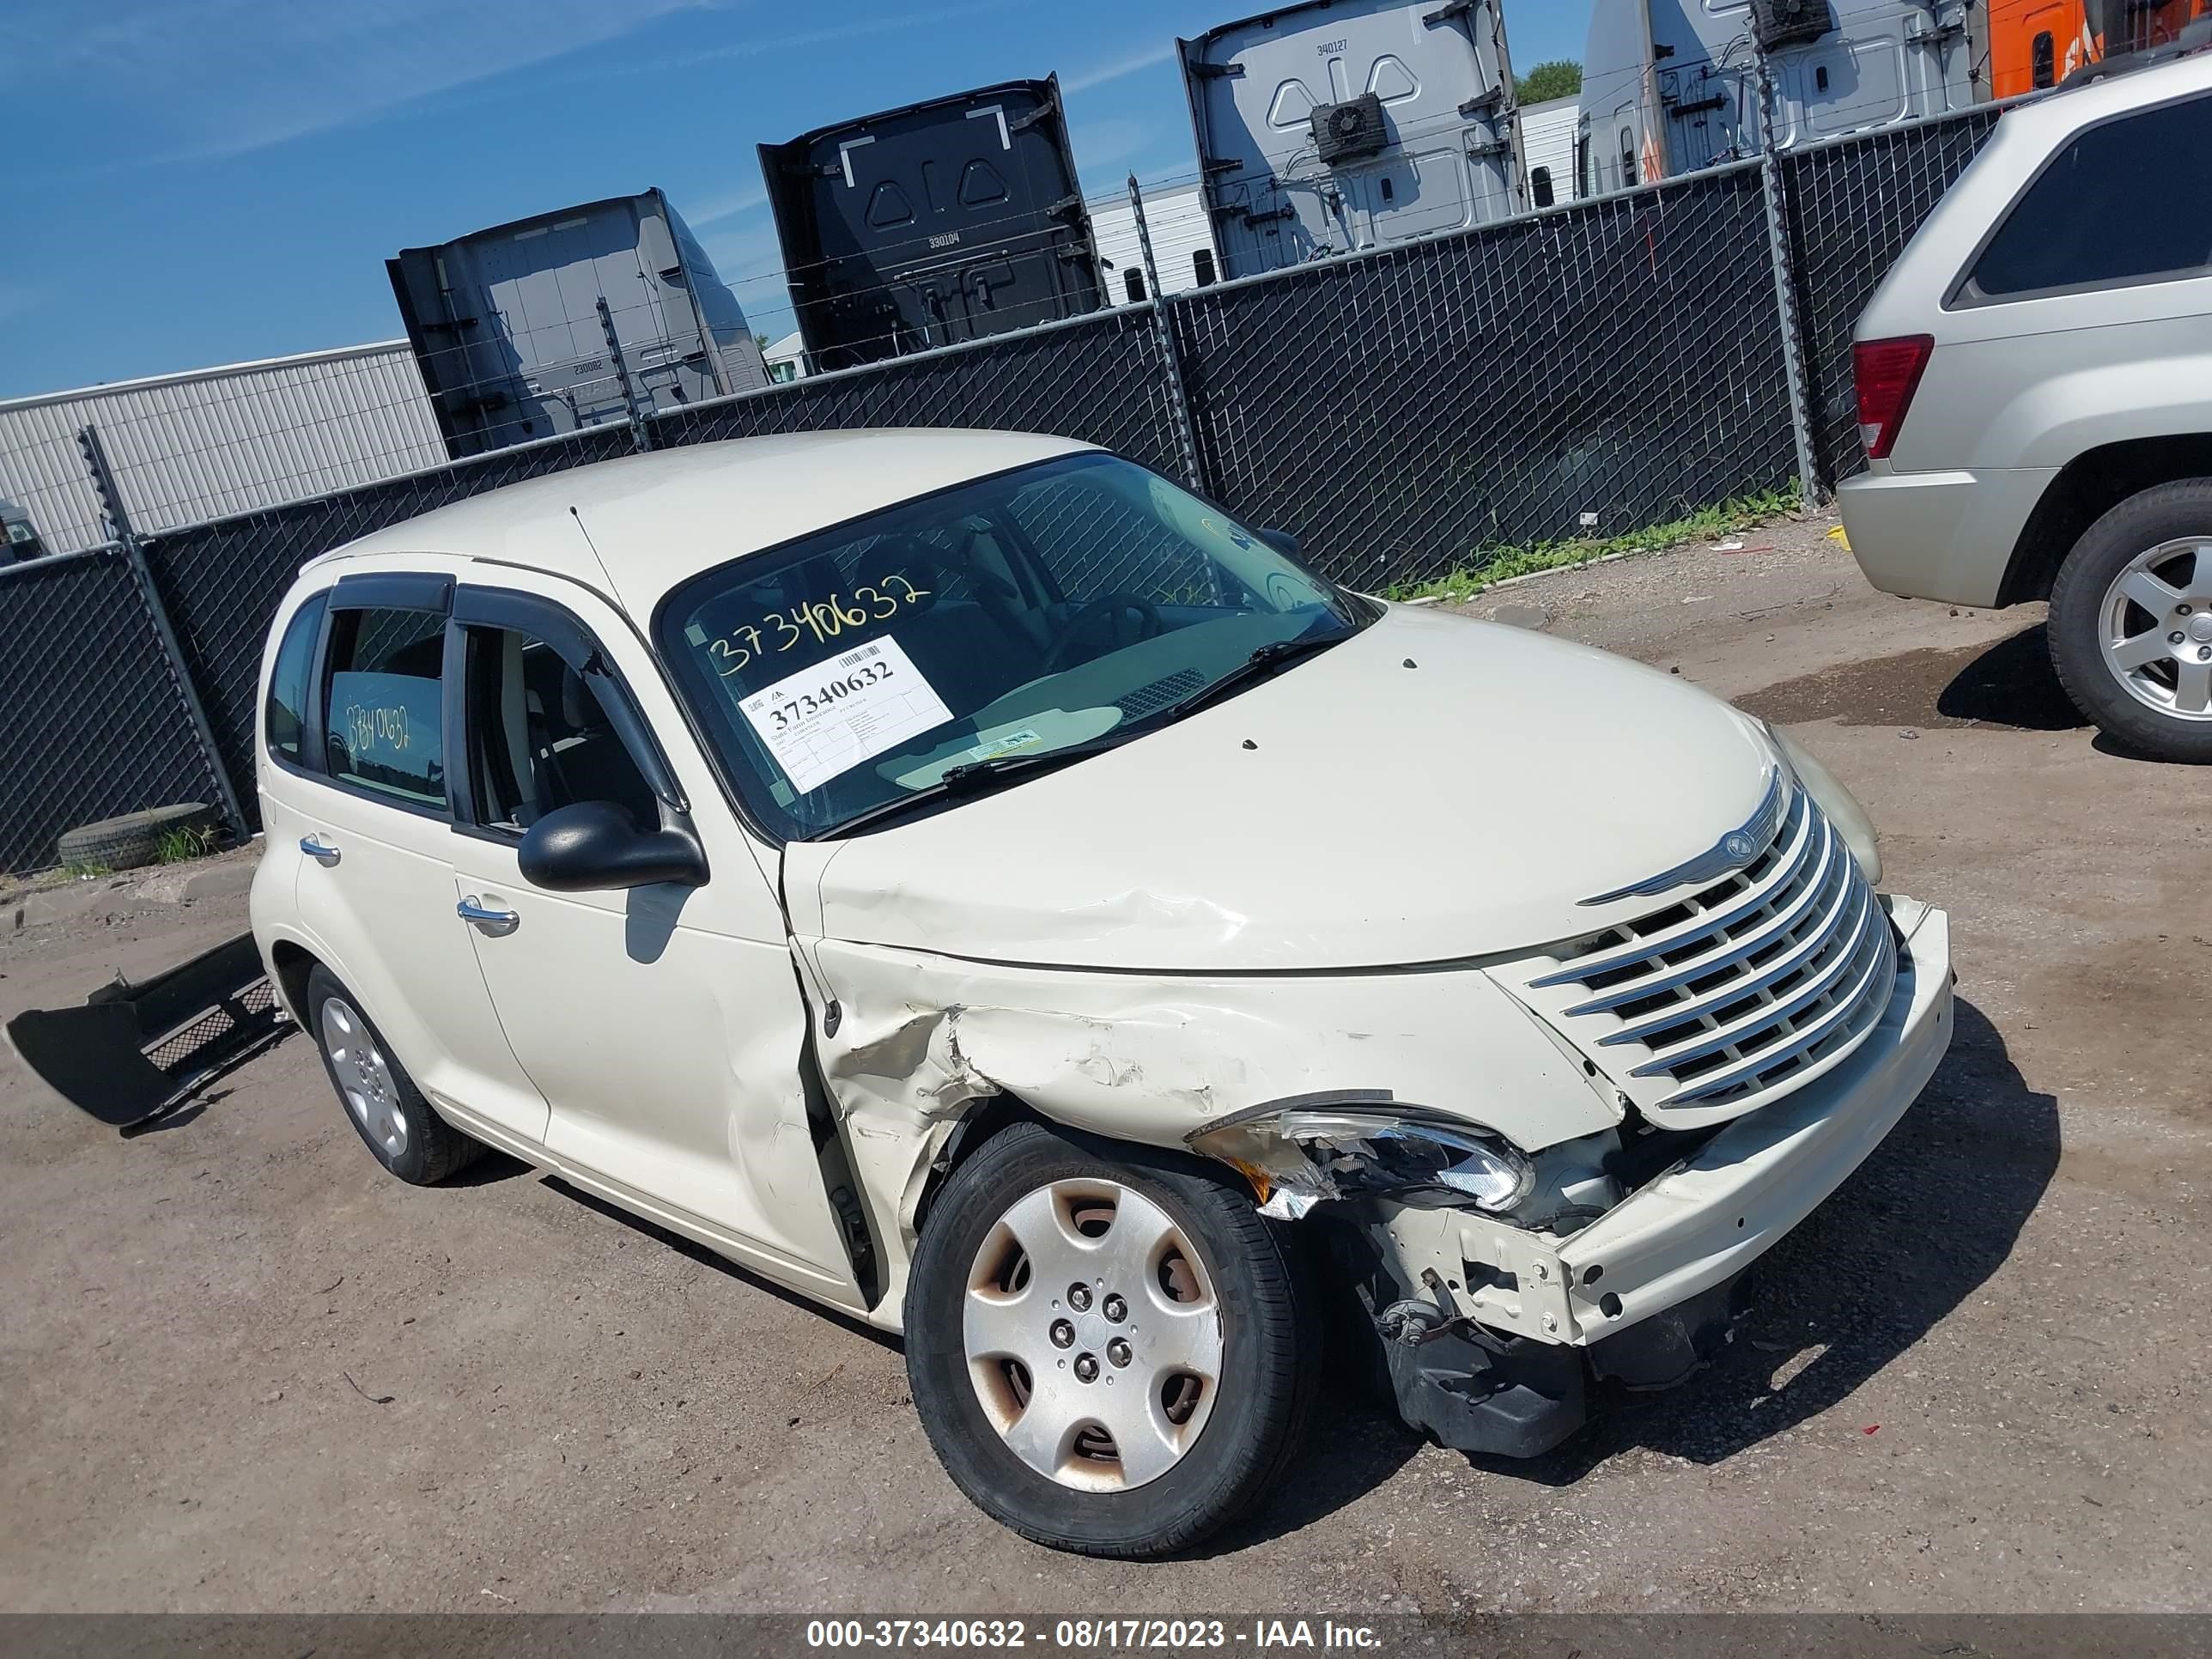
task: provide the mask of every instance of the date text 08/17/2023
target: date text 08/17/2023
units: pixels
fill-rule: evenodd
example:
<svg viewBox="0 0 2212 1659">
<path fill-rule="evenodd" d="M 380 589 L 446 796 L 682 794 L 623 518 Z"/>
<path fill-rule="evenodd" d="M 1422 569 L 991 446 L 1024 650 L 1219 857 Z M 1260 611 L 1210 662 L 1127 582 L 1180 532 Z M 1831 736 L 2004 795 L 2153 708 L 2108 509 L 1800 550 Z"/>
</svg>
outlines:
<svg viewBox="0 0 2212 1659">
<path fill-rule="evenodd" d="M 1382 1645 L 1381 1635 L 1368 1626 L 1326 1619 L 1253 1618 L 1235 1621 L 1221 1619 L 1099 1618 L 1059 1619 L 1048 1625 L 1039 1620 L 941 1619 L 811 1620 L 805 1630 L 806 1644 L 816 1649 L 938 1648 L 997 1649 L 1034 1647 L 1076 1651 L 1173 1650 L 1196 1648 L 1271 1650 L 1376 1650 Z"/>
</svg>

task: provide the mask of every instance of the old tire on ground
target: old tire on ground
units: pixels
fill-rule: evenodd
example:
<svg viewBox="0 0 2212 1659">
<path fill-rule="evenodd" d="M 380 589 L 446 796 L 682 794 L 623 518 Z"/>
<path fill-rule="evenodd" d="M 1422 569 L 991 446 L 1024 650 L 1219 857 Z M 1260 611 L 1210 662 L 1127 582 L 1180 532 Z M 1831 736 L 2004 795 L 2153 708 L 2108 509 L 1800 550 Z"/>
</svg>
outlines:
<svg viewBox="0 0 2212 1659">
<path fill-rule="evenodd" d="M 2047 637 L 2058 678 L 2078 708 L 2105 732 L 2134 750 L 2163 760 L 2212 764 L 2212 478 L 2166 483 L 2131 496 L 2102 516 L 2083 534 L 2058 570 L 2051 600 Z"/>
<path fill-rule="evenodd" d="M 1285 1229 L 1257 1215 L 1251 1195 L 1194 1158 L 1024 1121 L 994 1135 L 951 1175 L 927 1214 L 904 1303 L 911 1395 L 933 1449 L 954 1483 L 986 1514 L 1041 1545 L 1091 1555 L 1141 1559 L 1189 1547 L 1248 1511 L 1275 1485 L 1301 1443 L 1319 1377 L 1313 1294 Z"/>
<path fill-rule="evenodd" d="M 439 1118 L 364 1013 L 354 994 L 326 968 L 318 963 L 311 970 L 307 987 L 307 1030 L 316 1042 L 327 1074 L 356 1133 L 389 1172 L 412 1185 L 432 1185 L 447 1179 L 475 1161 L 486 1148 Z"/>
<path fill-rule="evenodd" d="M 165 832 L 181 830 L 197 832 L 215 829 L 217 820 L 215 812 L 204 804 L 189 803 L 148 809 L 87 824 L 63 833 L 58 839 L 58 861 L 64 866 L 100 866 L 114 871 L 132 868 L 155 862 L 160 839 Z"/>
</svg>

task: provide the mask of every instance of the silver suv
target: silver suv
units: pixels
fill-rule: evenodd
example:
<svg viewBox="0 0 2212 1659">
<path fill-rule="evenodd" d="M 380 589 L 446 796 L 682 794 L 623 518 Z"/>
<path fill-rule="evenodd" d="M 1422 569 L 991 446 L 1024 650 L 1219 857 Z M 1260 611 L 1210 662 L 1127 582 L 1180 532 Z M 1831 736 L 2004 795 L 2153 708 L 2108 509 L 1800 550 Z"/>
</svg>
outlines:
<svg viewBox="0 0 2212 1659">
<path fill-rule="evenodd" d="M 2049 645 L 2059 678 L 2085 715 L 2129 747 L 2163 758 L 2212 763 L 2212 52 L 2202 52 L 2071 88 L 2011 110 L 1892 269 L 1859 320 L 1854 347 L 1859 422 L 1869 465 L 1839 489 L 1850 544 L 1869 580 L 1886 592 L 1985 608 L 2049 599 Z"/>
</svg>

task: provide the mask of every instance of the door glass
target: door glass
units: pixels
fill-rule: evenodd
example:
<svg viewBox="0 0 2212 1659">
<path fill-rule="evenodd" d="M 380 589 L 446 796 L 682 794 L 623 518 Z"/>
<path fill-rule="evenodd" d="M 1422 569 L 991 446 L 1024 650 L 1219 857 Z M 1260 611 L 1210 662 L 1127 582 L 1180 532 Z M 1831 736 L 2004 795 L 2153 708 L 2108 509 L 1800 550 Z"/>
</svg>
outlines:
<svg viewBox="0 0 2212 1659">
<path fill-rule="evenodd" d="M 280 645 L 271 676 L 265 713 L 267 743 L 271 752 L 297 764 L 304 763 L 301 752 L 306 695 L 314 647 L 321 628 L 327 597 L 327 592 L 312 596 L 295 615 Z"/>
<path fill-rule="evenodd" d="M 606 714 L 599 688 L 606 684 L 600 676 L 579 673 L 552 646 L 523 631 L 473 627 L 468 630 L 468 720 L 471 768 L 480 821 L 484 826 L 519 834 L 550 811 L 581 801 L 605 801 L 622 807 L 639 829 L 650 829 L 659 823 L 658 804 L 642 771 Z"/>
<path fill-rule="evenodd" d="M 410 803 L 442 808 L 446 805 L 441 675 L 445 621 L 442 614 L 406 610 L 349 609 L 334 611 L 326 696 L 328 772 L 333 778 Z"/>
</svg>

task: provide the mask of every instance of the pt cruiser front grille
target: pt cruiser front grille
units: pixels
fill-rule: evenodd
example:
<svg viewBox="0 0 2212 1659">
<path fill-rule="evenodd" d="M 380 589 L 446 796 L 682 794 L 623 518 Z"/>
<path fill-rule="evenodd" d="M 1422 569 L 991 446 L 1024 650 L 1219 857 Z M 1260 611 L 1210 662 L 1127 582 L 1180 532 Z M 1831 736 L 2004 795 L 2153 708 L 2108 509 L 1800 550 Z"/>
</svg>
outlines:
<svg viewBox="0 0 2212 1659">
<path fill-rule="evenodd" d="M 1693 1109 L 1700 1119 L 1735 1114 L 1809 1081 L 1856 1048 L 1879 1019 L 1893 990 L 1899 957 L 1887 915 L 1841 837 L 1803 790 L 1793 784 L 1770 842 L 1740 870 L 1638 917 L 1497 972 L 1643 1109 Z"/>
</svg>

